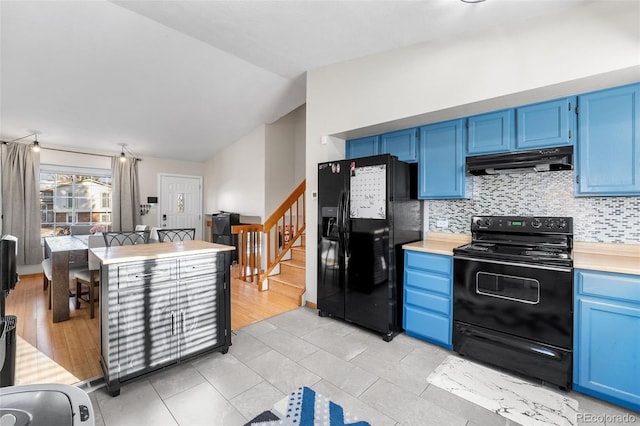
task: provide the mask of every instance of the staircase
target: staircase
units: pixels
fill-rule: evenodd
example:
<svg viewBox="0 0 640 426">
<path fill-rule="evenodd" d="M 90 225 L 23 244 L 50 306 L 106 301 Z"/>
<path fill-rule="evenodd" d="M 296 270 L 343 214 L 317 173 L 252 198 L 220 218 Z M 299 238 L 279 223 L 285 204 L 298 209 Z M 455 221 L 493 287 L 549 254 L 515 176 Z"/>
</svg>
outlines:
<svg viewBox="0 0 640 426">
<path fill-rule="evenodd" d="M 306 286 L 306 261 L 305 257 L 306 251 L 306 236 L 304 233 L 301 237 L 301 245 L 291 247 L 291 259 L 280 261 L 280 273 L 268 277 L 268 285 L 269 291 L 277 292 L 294 300 L 300 307 L 302 304 L 302 297 L 305 292 Z"/>
<path fill-rule="evenodd" d="M 298 305 L 302 305 L 303 297 L 306 286 L 306 236 L 304 232 L 306 223 L 305 216 L 305 196 L 306 184 L 304 180 L 263 224 L 244 224 L 232 226 L 231 232 L 238 235 L 238 279 L 255 285 L 262 291 L 267 290 L 282 294 L 294 300 Z M 272 274 L 279 268 L 279 274 Z"/>
</svg>

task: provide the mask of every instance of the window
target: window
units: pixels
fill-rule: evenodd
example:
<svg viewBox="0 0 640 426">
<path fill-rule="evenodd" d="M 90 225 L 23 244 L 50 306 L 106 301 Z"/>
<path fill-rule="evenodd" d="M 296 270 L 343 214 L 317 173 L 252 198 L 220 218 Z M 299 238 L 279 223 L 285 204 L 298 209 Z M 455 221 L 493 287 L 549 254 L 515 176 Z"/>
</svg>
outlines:
<svg viewBox="0 0 640 426">
<path fill-rule="evenodd" d="M 111 193 L 110 191 L 108 192 L 102 192 L 101 195 L 101 208 L 106 209 L 110 209 L 111 205 Z"/>
<path fill-rule="evenodd" d="M 68 209 L 72 209 L 73 207 L 73 194 L 72 192 L 68 192 L 66 195 L 65 205 L 64 207 Z"/>
<path fill-rule="evenodd" d="M 78 168 L 67 166 L 44 165 L 40 166 L 40 198 L 42 225 L 41 230 L 41 237 L 68 234 L 69 226 L 74 224 L 111 226 L 111 187 L 112 183 L 111 170 Z"/>
</svg>

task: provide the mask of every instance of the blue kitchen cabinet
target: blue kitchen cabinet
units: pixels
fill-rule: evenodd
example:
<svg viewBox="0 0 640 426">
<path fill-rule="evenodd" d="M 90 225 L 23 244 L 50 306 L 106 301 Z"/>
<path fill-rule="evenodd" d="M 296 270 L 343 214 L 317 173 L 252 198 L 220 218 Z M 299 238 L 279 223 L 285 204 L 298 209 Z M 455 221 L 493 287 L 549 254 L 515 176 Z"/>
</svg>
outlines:
<svg viewBox="0 0 640 426">
<path fill-rule="evenodd" d="M 577 97 L 569 97 L 520 107 L 516 109 L 516 126 L 517 132 L 515 150 L 523 150 L 550 147 L 572 145 L 576 135 L 576 116 L 575 112 Z"/>
<path fill-rule="evenodd" d="M 459 119 L 441 123 L 420 127 L 418 174 L 418 198 L 425 199 L 453 199 L 465 197 L 465 178 L 464 133 L 464 119 Z"/>
<path fill-rule="evenodd" d="M 346 158 L 349 159 L 381 154 L 380 145 L 380 137 L 377 135 L 349 140 L 346 141 Z"/>
<path fill-rule="evenodd" d="M 623 196 L 640 195 L 640 83 L 585 94 L 578 97 L 579 106 L 577 156 L 575 167 L 576 184 L 575 196 Z"/>
<path fill-rule="evenodd" d="M 573 389 L 638 411 L 640 411 L 640 276 L 576 269 L 574 282 L 575 286 L 574 333 L 574 358 Z"/>
<path fill-rule="evenodd" d="M 414 128 L 387 133 L 381 135 L 381 153 L 386 153 L 397 156 L 399 160 L 409 163 L 414 163 L 418 161 L 417 139 L 418 129 Z"/>
<path fill-rule="evenodd" d="M 452 350 L 452 266 L 453 262 L 451 256 L 428 253 L 409 250 L 405 250 L 403 327 L 408 335 L 448 348 Z"/>
<path fill-rule="evenodd" d="M 509 151 L 513 149 L 515 145 L 515 109 L 508 109 L 474 116 L 467 118 L 467 154 L 472 155 L 496 153 Z"/>
</svg>

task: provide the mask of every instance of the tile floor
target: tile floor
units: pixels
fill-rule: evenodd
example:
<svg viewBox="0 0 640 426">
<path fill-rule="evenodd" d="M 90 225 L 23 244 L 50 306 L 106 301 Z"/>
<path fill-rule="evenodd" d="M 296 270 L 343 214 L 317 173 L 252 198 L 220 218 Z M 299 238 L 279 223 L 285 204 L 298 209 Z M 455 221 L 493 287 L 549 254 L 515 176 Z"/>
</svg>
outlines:
<svg viewBox="0 0 640 426">
<path fill-rule="evenodd" d="M 211 425 L 242 425 L 300 386 L 306 385 L 342 405 L 349 413 L 375 425 L 459 425 L 463 426 L 514 425 L 509 420 L 427 383 L 426 377 L 452 352 L 402 334 L 389 343 L 383 341 L 378 335 L 338 320 L 318 317 L 316 309 L 300 308 L 245 327 L 234 333 L 228 354 L 213 353 L 122 386 L 120 397 L 111 398 L 103 387 L 90 393 L 96 413 L 96 424 L 109 426 L 172 425 L 190 426 Z M 623 409 L 571 391 L 570 396 L 579 401 L 579 412 L 591 415 L 582 424 L 598 425 L 629 424 L 605 422 L 628 412 Z M 640 424 L 640 413 L 631 412 L 636 424 Z"/>
</svg>

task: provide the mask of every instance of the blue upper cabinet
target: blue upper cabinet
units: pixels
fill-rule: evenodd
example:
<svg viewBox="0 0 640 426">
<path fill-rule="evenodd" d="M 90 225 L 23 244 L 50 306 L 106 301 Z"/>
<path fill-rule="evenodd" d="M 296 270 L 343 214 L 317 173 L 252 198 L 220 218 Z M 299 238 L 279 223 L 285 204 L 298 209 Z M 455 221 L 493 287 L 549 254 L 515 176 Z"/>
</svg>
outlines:
<svg viewBox="0 0 640 426">
<path fill-rule="evenodd" d="M 467 140 L 467 154 L 472 155 L 504 152 L 512 150 L 515 145 L 515 109 L 510 109 L 469 117 L 467 120 L 468 131 Z"/>
<path fill-rule="evenodd" d="M 419 156 L 418 169 L 418 197 L 422 199 L 452 199 L 465 197 L 465 166 L 464 143 L 464 118 L 426 126 L 420 128 Z"/>
<path fill-rule="evenodd" d="M 397 156 L 399 160 L 410 163 L 414 163 L 418 161 L 417 138 L 418 128 L 401 130 L 381 135 L 381 153 L 388 153 Z"/>
<path fill-rule="evenodd" d="M 380 145 L 380 136 L 376 135 L 346 141 L 346 158 L 349 159 L 381 154 Z"/>
<path fill-rule="evenodd" d="M 599 195 L 616 196 L 640 195 L 640 83 L 585 94 L 578 97 L 579 106 L 578 123 L 579 140 L 577 145 L 576 174 L 576 196 Z"/>
<path fill-rule="evenodd" d="M 576 132 L 576 117 L 575 110 L 577 97 L 570 97 L 516 108 L 517 127 L 516 150 L 522 150 L 567 145 L 573 144 Z"/>
</svg>

